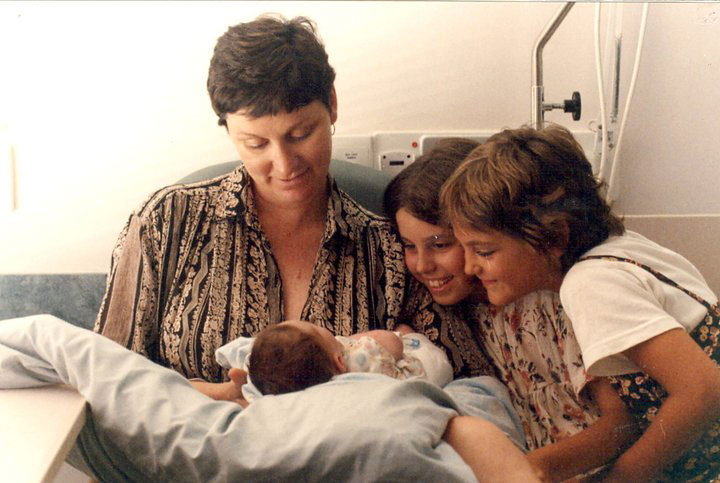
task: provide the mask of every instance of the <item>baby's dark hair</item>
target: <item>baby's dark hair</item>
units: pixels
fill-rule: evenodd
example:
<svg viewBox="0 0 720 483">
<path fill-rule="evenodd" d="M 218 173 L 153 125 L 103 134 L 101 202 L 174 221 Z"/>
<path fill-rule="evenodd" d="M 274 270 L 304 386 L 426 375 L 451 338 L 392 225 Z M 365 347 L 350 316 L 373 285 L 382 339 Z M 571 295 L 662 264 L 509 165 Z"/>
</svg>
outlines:
<svg viewBox="0 0 720 483">
<path fill-rule="evenodd" d="M 384 193 L 383 206 L 386 214 L 393 221 L 398 210 L 404 208 L 415 217 L 429 224 L 438 225 L 441 221 L 439 205 L 439 193 L 442 185 L 465 158 L 479 143 L 470 139 L 460 138 L 445 138 L 437 142 L 430 151 L 424 154 L 394 177 L 388 185 Z"/>
<path fill-rule="evenodd" d="M 331 357 L 327 352 L 313 336 L 302 331 L 296 327 L 282 324 L 278 324 L 269 327 L 260 332 L 254 341 L 249 359 L 249 376 L 255 386 L 259 389 L 262 394 L 282 394 L 301 390 L 330 380 L 335 374 Z"/>
<path fill-rule="evenodd" d="M 592 173 L 592 168 L 581 147 L 568 130 L 558 125 L 550 125 L 539 130 L 528 127 L 504 130 L 492 136 L 484 143 L 470 153 L 465 161 L 446 182 L 440 195 L 442 210 L 452 224 L 482 230 L 492 229 L 525 240 L 538 250 L 545 252 L 554 247 L 562 247 L 564 251 L 560 261 L 563 271 L 567 271 L 583 253 L 606 240 L 611 235 L 618 235 L 624 232 L 623 220 L 614 215 L 602 195 L 604 184 L 598 181 Z"/>
<path fill-rule="evenodd" d="M 213 109 L 219 118 L 218 125 L 227 126 L 225 115 L 243 109 L 248 109 L 248 114 L 255 118 L 284 111 L 291 112 L 316 100 L 320 101 L 330 110 L 335 73 L 328 61 L 328 55 L 317 35 L 314 23 L 305 17 L 298 17 L 288 20 L 279 15 L 263 15 L 252 21 L 232 26 L 218 39 L 210 65 L 207 86 Z"/>
</svg>

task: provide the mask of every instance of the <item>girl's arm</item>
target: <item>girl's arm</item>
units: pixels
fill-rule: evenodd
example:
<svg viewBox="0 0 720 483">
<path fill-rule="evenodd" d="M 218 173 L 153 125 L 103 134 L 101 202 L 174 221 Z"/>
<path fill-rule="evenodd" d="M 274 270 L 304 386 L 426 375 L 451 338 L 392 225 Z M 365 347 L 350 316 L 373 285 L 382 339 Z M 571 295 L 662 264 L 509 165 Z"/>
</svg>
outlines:
<svg viewBox="0 0 720 483">
<path fill-rule="evenodd" d="M 543 481 L 562 481 L 602 466 L 610 462 L 616 457 L 636 439 L 637 435 L 632 424 L 632 418 L 607 378 L 597 378 L 588 383 L 586 390 L 600 411 L 600 418 L 587 429 L 552 444 L 529 452 L 528 457 L 535 468 L 544 476 Z"/>
<path fill-rule="evenodd" d="M 720 369 L 691 338 L 684 329 L 673 329 L 652 338 L 625 351 L 625 355 L 652 378 L 662 385 L 669 395 L 662 405 L 654 420 L 639 440 L 619 457 L 606 481 L 645 481 L 654 477 L 666 466 L 674 462 L 700 438 L 710 423 L 720 417 Z"/>
</svg>

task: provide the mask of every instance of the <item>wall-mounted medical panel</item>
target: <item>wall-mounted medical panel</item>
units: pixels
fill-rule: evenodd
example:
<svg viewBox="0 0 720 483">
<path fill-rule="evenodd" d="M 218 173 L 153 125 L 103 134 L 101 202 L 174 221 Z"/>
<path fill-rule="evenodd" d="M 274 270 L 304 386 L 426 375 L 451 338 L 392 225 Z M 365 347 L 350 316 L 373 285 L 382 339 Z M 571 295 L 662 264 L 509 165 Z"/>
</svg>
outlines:
<svg viewBox="0 0 720 483">
<path fill-rule="evenodd" d="M 484 130 L 482 131 L 408 132 L 377 132 L 372 135 L 372 167 L 395 174 L 411 163 L 419 156 L 429 151 L 441 139 L 451 137 L 460 137 L 472 139 L 482 143 L 498 130 Z M 584 150 L 589 159 L 593 162 L 595 139 L 596 134 L 588 130 L 571 131 Z"/>
<path fill-rule="evenodd" d="M 332 159 L 343 160 L 370 167 L 376 167 L 373 161 L 372 152 L 372 137 L 369 135 L 334 135 L 332 142 Z"/>
<path fill-rule="evenodd" d="M 409 151 L 387 151 L 379 153 L 378 157 L 379 157 L 380 170 L 393 174 L 397 174 L 410 164 L 415 161 L 415 154 Z"/>
</svg>

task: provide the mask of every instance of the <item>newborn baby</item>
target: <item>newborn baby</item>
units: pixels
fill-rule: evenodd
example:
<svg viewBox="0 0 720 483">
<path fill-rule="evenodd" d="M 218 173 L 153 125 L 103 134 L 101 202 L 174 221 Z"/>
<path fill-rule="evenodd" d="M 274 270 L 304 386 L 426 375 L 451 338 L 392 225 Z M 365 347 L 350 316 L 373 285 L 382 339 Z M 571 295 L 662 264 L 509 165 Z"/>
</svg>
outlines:
<svg viewBox="0 0 720 483">
<path fill-rule="evenodd" d="M 422 377 L 442 387 L 452 380 L 452 369 L 445 353 L 421 334 L 414 333 L 409 326 L 399 325 L 397 331 L 377 330 L 360 333 L 350 336 L 333 336 L 329 330 L 306 321 L 293 320 L 270 326 L 264 330 L 255 338 L 249 358 L 249 373 L 251 381 L 264 394 L 280 394 L 299 390 L 328 381 L 335 375 L 350 372 L 365 372 L 380 373 L 398 379 Z"/>
</svg>

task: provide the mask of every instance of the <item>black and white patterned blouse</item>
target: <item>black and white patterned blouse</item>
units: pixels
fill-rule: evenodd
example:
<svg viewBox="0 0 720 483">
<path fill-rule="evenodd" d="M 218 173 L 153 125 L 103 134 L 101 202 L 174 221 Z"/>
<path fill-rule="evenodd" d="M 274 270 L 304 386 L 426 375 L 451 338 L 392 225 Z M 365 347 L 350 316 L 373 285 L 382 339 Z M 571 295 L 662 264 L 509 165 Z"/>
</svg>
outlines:
<svg viewBox="0 0 720 483">
<path fill-rule="evenodd" d="M 129 219 L 114 249 L 106 292 L 94 329 L 138 353 L 187 376 L 218 382 L 226 376 L 215 360 L 215 349 L 239 336 L 253 336 L 268 325 L 284 320 L 281 279 L 272 251 L 258 220 L 246 172 L 242 166 L 229 174 L 194 184 L 169 186 L 155 193 Z M 338 336 L 380 328 L 392 328 L 402 320 L 446 349 L 457 375 L 481 375 L 490 371 L 465 321 L 432 310 L 429 295 L 405 270 L 401 246 L 387 220 L 364 209 L 338 188 L 331 178 L 325 231 L 313 270 L 308 296 L 300 317 L 325 327 Z"/>
</svg>

